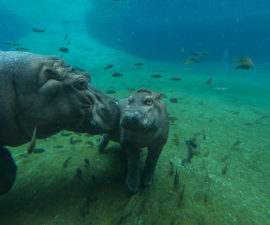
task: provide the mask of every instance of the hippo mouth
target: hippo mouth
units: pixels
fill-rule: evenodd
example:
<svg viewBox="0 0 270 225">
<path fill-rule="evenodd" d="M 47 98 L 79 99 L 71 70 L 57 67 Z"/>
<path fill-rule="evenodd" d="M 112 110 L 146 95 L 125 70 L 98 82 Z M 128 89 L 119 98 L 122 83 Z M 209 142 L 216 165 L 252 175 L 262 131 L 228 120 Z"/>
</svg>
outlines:
<svg viewBox="0 0 270 225">
<path fill-rule="evenodd" d="M 98 134 L 107 133 L 111 131 L 117 124 L 119 120 L 120 112 L 119 103 L 116 99 L 109 98 L 105 104 L 101 105 L 99 105 L 93 109 L 91 119 L 89 125 L 89 133 L 92 134 Z"/>
<path fill-rule="evenodd" d="M 138 111 L 133 112 L 127 111 L 125 111 L 123 116 L 120 121 L 120 125 L 125 129 L 133 131 L 146 130 L 150 129 L 149 128 L 149 120 L 145 115 Z"/>
</svg>

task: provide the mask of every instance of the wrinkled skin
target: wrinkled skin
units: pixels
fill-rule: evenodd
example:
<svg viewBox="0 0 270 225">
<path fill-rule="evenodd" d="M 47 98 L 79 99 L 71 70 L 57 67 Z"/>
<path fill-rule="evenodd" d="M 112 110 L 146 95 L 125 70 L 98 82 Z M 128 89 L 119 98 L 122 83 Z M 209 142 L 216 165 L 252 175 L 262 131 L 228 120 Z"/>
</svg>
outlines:
<svg viewBox="0 0 270 225">
<path fill-rule="evenodd" d="M 102 136 L 101 140 L 98 146 L 99 150 L 103 151 L 110 139 L 120 143 L 126 154 L 127 164 L 127 171 L 126 182 L 128 189 L 131 193 L 135 193 L 138 189 L 140 184 L 140 148 L 144 147 L 148 147 L 148 153 L 144 168 L 142 182 L 144 186 L 149 186 L 152 184 L 156 165 L 160 154 L 168 138 L 169 125 L 168 114 L 160 95 L 158 95 L 147 89 L 142 89 L 137 92 L 128 98 L 120 100 L 121 112 L 119 123 L 117 127 L 111 132 Z"/>
<path fill-rule="evenodd" d="M 64 129 L 67 130 L 92 134 L 98 134 L 110 131 L 115 125 L 118 120 L 117 116 L 119 109 L 118 102 L 95 88 L 89 85 L 90 77 L 88 73 L 76 70 L 57 57 L 41 55 L 23 52 L 6 52 L 0 51 L 0 162 L 5 157 L 11 164 L 15 164 L 10 154 L 1 155 L 2 151 L 6 151 L 3 146 L 18 146 L 30 141 L 35 125 L 37 128 L 37 138 L 46 138 Z M 2 177 L 9 171 L 6 171 L 4 175 L 0 165 L 0 190 L 3 185 L 1 175 Z"/>
</svg>

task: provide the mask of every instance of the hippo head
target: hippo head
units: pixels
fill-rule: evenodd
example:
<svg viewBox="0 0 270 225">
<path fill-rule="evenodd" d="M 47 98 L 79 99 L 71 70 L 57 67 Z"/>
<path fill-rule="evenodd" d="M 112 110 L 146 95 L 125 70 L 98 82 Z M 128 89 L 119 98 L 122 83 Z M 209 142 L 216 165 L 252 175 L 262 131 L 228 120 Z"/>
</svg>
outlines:
<svg viewBox="0 0 270 225">
<path fill-rule="evenodd" d="M 115 125 L 118 120 L 119 110 L 119 106 L 117 100 L 109 97 L 89 84 L 90 80 L 89 74 L 83 71 L 71 67 L 58 57 L 50 56 L 44 56 L 31 54 L 22 66 L 18 66 L 18 70 L 14 72 L 13 84 L 16 95 L 16 112 L 15 119 L 20 135 L 15 142 L 13 137 L 14 146 L 27 142 L 32 135 L 34 127 L 37 127 L 37 138 L 45 138 L 58 132 L 63 129 L 67 130 L 92 134 L 99 134 L 109 132 Z"/>
<path fill-rule="evenodd" d="M 123 110 L 122 116 L 120 120 L 120 123 L 122 127 L 128 130 L 135 131 L 147 131 L 156 130 L 156 128 L 160 126 L 160 117 L 163 113 L 164 107 L 162 99 L 161 94 L 156 94 L 150 90 L 146 89 L 139 89 L 136 93 L 129 96 L 127 106 Z"/>
</svg>

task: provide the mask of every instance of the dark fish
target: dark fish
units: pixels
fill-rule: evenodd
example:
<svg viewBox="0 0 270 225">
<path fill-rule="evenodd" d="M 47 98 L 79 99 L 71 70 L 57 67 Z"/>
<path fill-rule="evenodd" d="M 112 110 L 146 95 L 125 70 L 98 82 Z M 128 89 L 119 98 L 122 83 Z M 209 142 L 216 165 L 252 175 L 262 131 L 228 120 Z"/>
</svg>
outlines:
<svg viewBox="0 0 270 225">
<path fill-rule="evenodd" d="M 33 152 L 36 153 L 41 153 L 45 152 L 45 149 L 41 148 L 34 148 Z"/>
<path fill-rule="evenodd" d="M 71 42 L 69 40 L 66 44 L 66 46 L 69 46 Z"/>
<path fill-rule="evenodd" d="M 145 64 L 139 62 L 134 64 L 136 66 L 141 66 Z"/>
<path fill-rule="evenodd" d="M 188 147 L 187 154 L 187 162 L 190 163 L 193 156 L 192 147 L 191 142 L 190 144 L 190 140 L 186 140 L 186 143 Z"/>
<path fill-rule="evenodd" d="M 111 68 L 115 65 L 111 64 L 110 64 L 106 66 L 105 65 L 104 70 L 106 70 Z"/>
<path fill-rule="evenodd" d="M 174 187 L 177 188 L 178 188 L 179 184 L 179 175 L 178 168 L 175 169 L 174 183 Z"/>
<path fill-rule="evenodd" d="M 79 168 L 77 168 L 76 171 L 78 177 L 81 178 L 82 178 L 82 170 Z"/>
<path fill-rule="evenodd" d="M 191 60 L 189 59 L 184 59 L 183 62 L 188 65 L 191 64 Z"/>
<path fill-rule="evenodd" d="M 61 136 L 68 136 L 72 135 L 72 133 L 64 131 L 62 131 L 61 134 Z"/>
<path fill-rule="evenodd" d="M 174 166 L 173 162 L 169 161 L 170 167 L 169 171 L 169 175 L 172 176 L 174 173 Z"/>
<path fill-rule="evenodd" d="M 27 150 L 27 153 L 30 154 L 33 152 L 36 144 L 36 133 L 37 129 L 35 125 L 33 132 L 31 140 Z"/>
<path fill-rule="evenodd" d="M 42 33 L 46 31 L 43 29 L 36 28 L 32 28 L 32 32 L 35 32 Z"/>
<path fill-rule="evenodd" d="M 197 146 L 193 140 L 189 140 L 190 145 L 194 148 L 197 148 Z"/>
<path fill-rule="evenodd" d="M 200 59 L 197 57 L 192 57 L 189 59 L 197 63 L 200 63 Z"/>
<path fill-rule="evenodd" d="M 64 53 L 68 53 L 69 51 L 69 49 L 65 47 L 60 47 L 59 50 L 60 51 Z"/>
<path fill-rule="evenodd" d="M 84 160 L 85 164 L 85 168 L 86 166 L 87 168 L 91 166 L 90 165 L 89 159 L 85 158 Z"/>
<path fill-rule="evenodd" d="M 124 75 L 121 73 L 113 73 L 112 76 L 115 77 L 122 77 Z"/>
<path fill-rule="evenodd" d="M 235 58 L 235 62 L 239 63 L 240 65 L 234 68 L 237 69 L 241 69 L 245 70 L 250 69 L 254 67 L 254 65 L 253 61 L 249 58 L 245 57 L 240 57 L 242 58 Z"/>
<path fill-rule="evenodd" d="M 21 47 L 19 47 L 14 50 L 19 51 L 29 51 L 29 49 L 27 48 Z"/>
<path fill-rule="evenodd" d="M 107 90 L 106 93 L 109 94 L 113 94 L 117 92 L 114 90 Z"/>
<path fill-rule="evenodd" d="M 14 42 L 10 41 L 5 41 L 5 44 L 11 46 L 19 46 L 22 44 Z"/>
<path fill-rule="evenodd" d="M 82 142 L 82 140 L 78 139 L 76 140 L 75 138 L 74 140 L 72 136 L 69 141 L 71 144 L 76 144 Z"/>
<path fill-rule="evenodd" d="M 71 161 L 71 157 L 69 157 L 64 161 L 63 166 L 63 168 L 66 168 L 70 165 Z"/>
<path fill-rule="evenodd" d="M 225 164 L 221 172 L 222 175 L 225 175 L 227 173 L 228 169 L 228 168 L 227 164 Z"/>
<path fill-rule="evenodd" d="M 65 34 L 64 39 L 65 40 L 69 39 L 68 38 L 68 34 Z"/>
<path fill-rule="evenodd" d="M 200 55 L 208 55 L 210 53 L 206 51 L 204 51 L 200 53 L 202 54 Z"/>
<path fill-rule="evenodd" d="M 128 88 L 129 91 L 135 91 L 135 89 L 133 88 Z"/>
<path fill-rule="evenodd" d="M 201 53 L 196 51 L 192 51 L 191 54 L 195 56 L 200 56 L 201 54 Z"/>
<path fill-rule="evenodd" d="M 235 147 L 241 144 L 241 141 L 237 140 L 239 141 L 234 142 L 233 147 Z"/>
<path fill-rule="evenodd" d="M 178 77 L 172 77 L 171 80 L 174 81 L 179 81 L 183 79 L 179 77 Z"/>
<path fill-rule="evenodd" d="M 62 145 L 57 145 L 53 147 L 56 148 L 57 148 L 57 149 L 65 147 Z"/>
<path fill-rule="evenodd" d="M 151 77 L 156 78 L 161 78 L 163 76 L 159 74 L 153 74 L 155 75 L 151 75 Z"/>
<path fill-rule="evenodd" d="M 178 101 L 176 98 L 172 98 L 171 97 L 170 102 L 175 103 L 179 102 Z"/>
<path fill-rule="evenodd" d="M 210 85 L 212 82 L 212 78 L 209 78 L 206 82 L 206 84 Z"/>
</svg>

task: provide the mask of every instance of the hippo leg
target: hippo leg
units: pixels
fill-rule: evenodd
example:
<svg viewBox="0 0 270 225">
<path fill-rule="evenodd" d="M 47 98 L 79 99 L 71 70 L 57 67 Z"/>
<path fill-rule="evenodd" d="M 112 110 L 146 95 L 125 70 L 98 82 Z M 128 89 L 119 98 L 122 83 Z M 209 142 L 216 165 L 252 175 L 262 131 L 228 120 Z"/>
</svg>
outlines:
<svg viewBox="0 0 270 225">
<path fill-rule="evenodd" d="M 0 146 L 0 195 L 2 195 L 6 193 L 10 190 L 13 185 L 15 181 L 17 169 L 16 165 L 9 151 L 5 148 Z"/>
<path fill-rule="evenodd" d="M 149 186 L 151 185 L 153 181 L 155 168 L 160 154 L 163 147 L 163 144 L 160 144 L 154 147 L 149 147 L 148 149 L 148 153 L 144 169 L 143 174 L 143 186 Z"/>
<path fill-rule="evenodd" d="M 128 190 L 132 193 L 133 193 L 137 192 L 140 184 L 140 148 L 137 147 L 132 144 L 126 143 L 122 145 L 122 147 L 125 152 L 127 160 L 127 170 L 126 183 Z"/>
<path fill-rule="evenodd" d="M 101 152 L 103 152 L 109 141 L 109 134 L 103 134 L 98 144 L 98 150 Z"/>
</svg>

